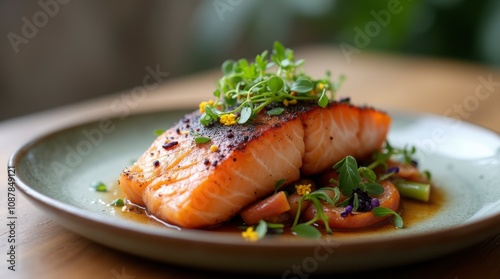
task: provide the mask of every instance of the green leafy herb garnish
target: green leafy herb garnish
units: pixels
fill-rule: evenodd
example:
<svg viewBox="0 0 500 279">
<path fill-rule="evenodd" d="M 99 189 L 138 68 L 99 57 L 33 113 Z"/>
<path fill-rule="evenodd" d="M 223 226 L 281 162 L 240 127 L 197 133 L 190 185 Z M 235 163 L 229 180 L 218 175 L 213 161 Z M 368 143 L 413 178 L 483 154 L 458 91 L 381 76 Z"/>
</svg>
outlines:
<svg viewBox="0 0 500 279">
<path fill-rule="evenodd" d="M 321 233 L 318 229 L 313 226 L 309 225 L 311 224 L 302 223 L 292 227 L 292 231 L 298 236 L 306 238 L 317 238 L 321 237 L 322 234 Z"/>
<path fill-rule="evenodd" d="M 335 93 L 346 78 L 342 76 L 332 84 L 330 71 L 322 79 L 314 79 L 305 74 L 302 68 L 303 60 L 296 61 L 292 50 L 283 46 L 280 42 L 275 41 L 271 55 L 267 50 L 256 56 L 253 62 L 243 59 L 237 61 L 228 60 L 223 63 L 221 68 L 223 75 L 218 81 L 217 89 L 212 93 L 217 100 L 200 104 L 200 123 L 205 126 L 221 120 L 221 116 L 228 115 L 238 118 L 233 122 L 224 122 L 225 125 L 244 124 L 248 122 L 264 108 L 273 103 L 282 103 L 285 107 L 291 104 L 295 104 L 299 101 L 316 101 L 320 107 L 326 107 L 330 99 L 334 99 Z M 279 115 L 284 112 L 284 107 L 276 107 L 266 112 L 270 115 Z"/>
<path fill-rule="evenodd" d="M 161 129 L 157 129 L 153 132 L 155 136 L 159 136 L 165 132 L 165 130 Z"/>
<path fill-rule="evenodd" d="M 208 137 L 202 136 L 199 134 L 193 131 L 190 131 L 190 133 L 194 138 L 195 143 L 198 144 L 202 144 L 210 142 L 212 140 Z"/>
<path fill-rule="evenodd" d="M 323 90 L 318 101 L 318 105 L 323 108 L 325 108 L 328 104 L 329 101 L 327 96 L 326 93 L 326 89 L 323 89 Z"/>
<path fill-rule="evenodd" d="M 105 184 L 101 182 L 94 182 L 92 186 L 93 189 L 98 192 L 106 192 L 107 190 L 107 188 Z"/>
<path fill-rule="evenodd" d="M 125 203 L 124 203 L 123 199 L 119 198 L 116 199 L 110 203 L 110 205 L 115 206 L 124 206 Z"/>
<path fill-rule="evenodd" d="M 275 194 L 279 189 L 286 181 L 286 179 L 281 179 L 275 182 L 275 184 L 274 188 Z"/>
<path fill-rule="evenodd" d="M 384 188 L 379 184 L 375 182 L 376 176 L 374 172 L 370 168 L 362 167 L 358 168 L 357 162 L 355 158 L 351 156 L 346 156 L 345 158 L 338 162 L 332 168 L 339 173 L 339 182 L 333 181 L 338 184 L 341 192 L 346 196 L 350 196 L 355 189 L 358 188 L 363 191 L 367 192 L 371 195 L 378 195 L 384 193 Z"/>
<path fill-rule="evenodd" d="M 403 162 L 407 164 L 411 164 L 413 156 L 416 152 L 416 148 L 414 146 L 409 148 L 405 146 L 403 149 L 398 148 L 394 147 L 387 141 L 386 141 L 383 147 L 380 151 L 376 151 L 374 154 L 374 160 L 368 167 L 369 169 L 373 169 L 382 164 L 387 170 L 387 161 L 392 158 L 396 156 L 402 157 Z"/>
<path fill-rule="evenodd" d="M 243 238 L 248 239 L 246 240 L 256 241 L 263 238 L 269 231 L 270 230 L 274 232 L 282 233 L 283 231 L 284 226 L 283 224 L 279 224 L 269 223 L 261 219 L 255 228 L 255 231 L 253 226 L 247 227 L 243 227 L 244 231 L 245 230 L 242 234 Z"/>
<path fill-rule="evenodd" d="M 208 137 L 200 136 L 196 136 L 194 139 L 196 144 L 201 144 L 210 142 L 212 140 Z"/>
<path fill-rule="evenodd" d="M 378 217 L 382 217 L 390 215 L 394 215 L 394 223 L 397 228 L 403 228 L 404 225 L 403 220 L 399 214 L 392 210 L 388 208 L 382 207 L 376 207 L 372 209 L 373 214 Z"/>
<path fill-rule="evenodd" d="M 258 236 L 259 239 L 263 238 L 266 235 L 267 231 L 267 224 L 264 220 L 260 220 L 257 226 L 256 227 L 255 231 L 257 232 Z"/>
<path fill-rule="evenodd" d="M 277 107 L 277 108 L 272 109 L 268 111 L 267 110 L 267 114 L 272 115 L 279 115 L 283 113 L 284 112 L 284 108 L 280 107 Z"/>
<path fill-rule="evenodd" d="M 311 193 L 303 195 L 299 201 L 297 211 L 294 222 L 292 226 L 292 230 L 296 235 L 309 238 L 313 237 L 317 238 L 322 234 L 312 225 L 321 219 L 325 227 L 326 233 L 330 234 L 333 232 L 329 226 L 329 217 L 324 213 L 323 208 L 321 201 L 334 205 L 336 204 L 340 196 L 338 188 L 324 187 Z M 309 200 L 314 204 L 316 210 L 316 214 L 314 218 L 306 222 L 298 224 L 298 223 L 303 202 Z M 334 191 L 334 197 L 333 199 L 324 191 Z"/>
</svg>

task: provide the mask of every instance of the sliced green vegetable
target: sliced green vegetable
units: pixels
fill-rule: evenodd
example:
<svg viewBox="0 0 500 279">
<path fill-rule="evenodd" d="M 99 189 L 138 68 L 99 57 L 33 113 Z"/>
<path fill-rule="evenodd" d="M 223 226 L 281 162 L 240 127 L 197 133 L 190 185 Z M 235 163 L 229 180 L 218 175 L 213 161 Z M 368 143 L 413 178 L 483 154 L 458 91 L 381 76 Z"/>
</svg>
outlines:
<svg viewBox="0 0 500 279">
<path fill-rule="evenodd" d="M 401 196 L 421 201 L 428 202 L 430 197 L 431 185 L 427 183 L 420 183 L 412 181 L 402 180 L 395 180 L 394 184 L 398 190 Z"/>
</svg>

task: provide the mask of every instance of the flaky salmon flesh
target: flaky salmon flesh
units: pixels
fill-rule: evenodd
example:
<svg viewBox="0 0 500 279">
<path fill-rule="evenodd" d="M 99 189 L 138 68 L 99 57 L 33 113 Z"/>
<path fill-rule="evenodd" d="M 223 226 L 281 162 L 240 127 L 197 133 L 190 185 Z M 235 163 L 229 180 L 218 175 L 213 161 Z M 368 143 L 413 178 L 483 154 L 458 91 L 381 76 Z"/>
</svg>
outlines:
<svg viewBox="0 0 500 279">
<path fill-rule="evenodd" d="M 129 201 L 137 205 L 145 207 L 149 213 L 170 224 L 185 228 L 204 228 L 216 225 L 229 220 L 248 205 L 273 193 L 276 182 L 284 178 L 288 184 L 299 180 L 301 176 L 317 174 L 333 166 L 336 162 L 349 155 L 359 158 L 367 156 L 380 149 L 385 141 L 391 122 L 390 116 L 383 112 L 367 107 L 358 107 L 351 104 L 332 102 L 325 109 L 313 104 L 305 103 L 287 107 L 284 113 L 278 116 L 271 116 L 264 112 L 259 113 L 249 124 L 238 124 L 227 126 L 217 123 L 205 127 L 199 123 L 200 113 L 197 111 L 187 115 L 171 128 L 160 135 L 136 162 L 122 171 L 119 182 Z M 194 139 L 197 135 L 210 138 L 210 142 L 197 144 Z"/>
</svg>

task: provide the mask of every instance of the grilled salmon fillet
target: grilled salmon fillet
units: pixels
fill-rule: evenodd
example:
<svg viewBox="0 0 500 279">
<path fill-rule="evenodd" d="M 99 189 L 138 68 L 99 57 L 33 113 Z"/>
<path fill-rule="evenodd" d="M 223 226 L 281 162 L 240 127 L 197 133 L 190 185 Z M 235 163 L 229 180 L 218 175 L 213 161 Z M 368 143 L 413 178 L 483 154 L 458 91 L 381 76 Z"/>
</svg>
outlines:
<svg viewBox="0 0 500 279">
<path fill-rule="evenodd" d="M 203 228 L 219 224 L 238 214 L 244 207 L 272 193 L 276 182 L 284 178 L 289 184 L 299 179 L 301 175 L 309 175 L 321 172 L 348 155 L 359 157 L 367 156 L 381 147 L 385 140 L 392 119 L 386 114 L 371 108 L 359 107 L 343 103 L 332 102 L 326 108 L 322 108 L 313 103 L 304 103 L 287 107 L 284 113 L 278 116 L 271 116 L 262 111 L 250 124 L 225 126 L 219 123 L 206 127 L 199 123 L 200 112 L 194 112 L 187 115 L 171 128 L 158 137 L 140 158 L 131 166 L 124 169 L 120 176 L 119 182 L 127 197 L 131 202 L 144 207 L 156 217 L 169 223 L 184 228 Z M 194 134 L 210 138 L 210 143 L 195 144 Z"/>
</svg>

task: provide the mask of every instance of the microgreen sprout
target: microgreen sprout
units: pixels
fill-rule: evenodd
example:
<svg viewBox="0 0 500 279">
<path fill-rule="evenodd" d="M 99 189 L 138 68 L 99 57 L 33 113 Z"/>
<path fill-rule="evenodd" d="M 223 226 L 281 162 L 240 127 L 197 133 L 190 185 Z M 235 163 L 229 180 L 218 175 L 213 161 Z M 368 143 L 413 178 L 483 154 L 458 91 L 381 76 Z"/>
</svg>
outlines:
<svg viewBox="0 0 500 279">
<path fill-rule="evenodd" d="M 416 152 L 416 147 L 404 147 L 403 149 L 394 147 L 386 140 L 386 141 L 382 149 L 374 153 L 374 160 L 371 164 L 366 167 L 370 169 L 374 169 L 378 166 L 383 165 L 387 170 L 387 161 L 392 158 L 398 156 L 402 157 L 402 161 L 406 164 L 415 164 L 413 157 Z"/>
<path fill-rule="evenodd" d="M 399 168 L 397 167 L 392 167 L 388 169 L 387 169 L 386 173 L 382 175 L 378 178 L 378 181 L 382 181 L 387 179 L 392 176 L 398 173 L 399 172 Z"/>
<path fill-rule="evenodd" d="M 372 210 L 373 214 L 378 217 L 382 217 L 390 215 L 393 215 L 394 217 L 394 223 L 397 228 L 403 228 L 404 225 L 403 220 L 399 214 L 392 210 L 388 208 L 382 207 L 377 207 L 373 209 Z"/>
<path fill-rule="evenodd" d="M 346 78 L 342 75 L 336 82 L 331 82 L 331 75 L 328 71 L 323 79 L 314 79 L 305 74 L 302 68 L 305 60 L 295 60 L 293 50 L 284 47 L 280 42 L 275 41 L 271 55 L 267 50 L 256 56 L 253 62 L 243 59 L 236 61 L 227 59 L 222 65 L 222 75 L 217 84 L 217 88 L 213 93 L 215 101 L 204 102 L 200 103 L 200 123 L 206 126 L 216 122 L 220 122 L 225 125 L 244 124 L 248 122 L 267 106 L 273 103 L 288 105 L 295 104 L 299 101 L 315 101 L 320 107 L 326 107 L 330 100 L 334 100 L 335 94 Z M 284 111 L 284 107 L 276 107 L 266 112 L 270 115 L 281 115 Z"/>
<path fill-rule="evenodd" d="M 279 224 L 269 223 L 264 220 L 260 220 L 258 224 L 254 227 L 252 226 L 246 227 L 245 231 L 242 232 L 242 237 L 248 240 L 252 241 L 256 241 L 263 238 L 265 235 L 270 233 L 271 232 L 275 232 L 282 233 L 283 231 L 284 226 L 283 224 Z"/>
<path fill-rule="evenodd" d="M 362 191 L 366 191 L 369 195 L 378 195 L 383 193 L 384 189 L 381 185 L 376 182 L 376 174 L 369 168 L 363 167 L 359 167 L 355 158 L 351 156 L 346 156 L 345 158 L 336 163 L 332 168 L 339 173 L 339 181 L 332 180 L 331 182 L 339 185 L 339 188 L 342 193 L 347 196 L 350 196 L 357 187 Z"/>
<path fill-rule="evenodd" d="M 110 205 L 115 206 L 124 206 L 125 203 L 124 203 L 123 199 L 119 198 L 118 198 L 114 200 L 110 203 Z"/>
<path fill-rule="evenodd" d="M 156 136 L 159 136 L 165 132 L 165 130 L 163 129 L 158 129 L 154 130 L 153 134 Z"/>
<path fill-rule="evenodd" d="M 320 220 L 323 222 L 327 234 L 331 234 L 333 232 L 329 226 L 329 217 L 324 213 L 323 208 L 321 201 L 334 205 L 336 204 L 340 196 L 339 188 L 324 187 L 311 193 L 304 194 L 299 201 L 297 211 L 292 228 L 292 232 L 299 236 L 309 238 L 316 238 L 322 235 L 319 230 L 314 227 L 313 224 Z M 314 204 L 316 210 L 316 214 L 314 218 L 306 222 L 298 224 L 300 216 L 301 209 L 303 202 L 309 200 Z M 325 191 L 333 191 L 334 195 L 333 200 Z"/>
<path fill-rule="evenodd" d="M 274 190 L 275 194 L 286 181 L 286 179 L 281 179 L 275 182 Z"/>
<path fill-rule="evenodd" d="M 107 190 L 107 188 L 105 184 L 101 182 L 97 181 L 92 184 L 92 187 L 95 191 L 100 192 L 106 192 Z"/>
<path fill-rule="evenodd" d="M 193 132 L 195 131 L 190 131 L 190 133 L 194 138 L 195 143 L 198 144 L 202 144 L 210 142 L 212 140 L 208 137 L 202 136 L 200 134 Z"/>
</svg>

